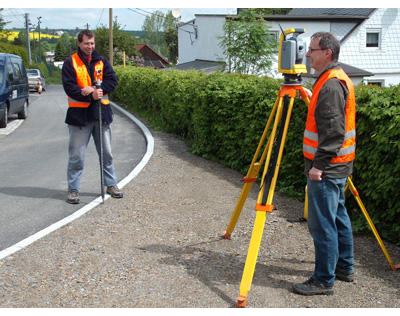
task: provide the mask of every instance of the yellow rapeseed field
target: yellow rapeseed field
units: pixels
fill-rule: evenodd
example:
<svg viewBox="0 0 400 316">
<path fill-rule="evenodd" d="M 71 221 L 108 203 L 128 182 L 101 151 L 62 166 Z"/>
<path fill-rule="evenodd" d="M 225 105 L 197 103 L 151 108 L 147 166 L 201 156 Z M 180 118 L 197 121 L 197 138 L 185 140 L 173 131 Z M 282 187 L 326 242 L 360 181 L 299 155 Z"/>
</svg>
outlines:
<svg viewBox="0 0 400 316">
<path fill-rule="evenodd" d="M 8 37 L 9 42 L 10 41 L 12 41 L 17 37 L 18 37 L 19 32 L 13 31 L 12 31 Z M 51 38 L 59 38 L 61 37 L 57 35 L 53 35 L 45 34 L 41 33 L 40 37 L 42 38 L 40 39 Z M 37 40 L 39 39 L 39 33 L 37 32 L 30 32 L 30 38 L 33 39 L 33 38 Z"/>
</svg>

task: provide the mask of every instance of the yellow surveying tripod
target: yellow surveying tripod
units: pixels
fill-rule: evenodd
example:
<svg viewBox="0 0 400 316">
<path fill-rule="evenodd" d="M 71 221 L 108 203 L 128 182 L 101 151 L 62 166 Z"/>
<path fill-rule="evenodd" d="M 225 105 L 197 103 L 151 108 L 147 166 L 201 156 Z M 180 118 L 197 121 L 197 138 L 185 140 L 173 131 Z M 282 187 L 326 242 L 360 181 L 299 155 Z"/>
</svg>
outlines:
<svg viewBox="0 0 400 316">
<path fill-rule="evenodd" d="M 270 115 L 247 173 L 243 180 L 244 184 L 227 229 L 224 233 L 224 238 L 229 240 L 235 227 L 245 202 L 253 184 L 257 179 L 258 174 L 264 162 L 265 164 L 255 209 L 257 211 L 240 287 L 240 294 L 237 300 L 237 307 L 245 307 L 248 293 L 250 290 L 258 255 L 267 214 L 273 211 L 274 207 L 272 203 L 277 179 L 286 138 L 294 102 L 298 92 L 308 107 L 310 100 L 301 83 L 301 74 L 307 72 L 305 65 L 301 63 L 305 54 L 305 44 L 296 37 L 306 31 L 302 29 L 289 29 L 281 32 L 278 63 L 280 72 L 284 74 L 284 81 L 281 85 L 278 95 Z M 353 184 L 349 178 L 350 189 L 361 207 L 362 203 Z M 375 234 L 377 233 L 362 204 L 362 210 Z M 270 134 L 260 158 L 259 157 L 272 123 L 274 121 Z M 385 249 L 384 252 L 394 270 L 400 267 L 393 265 Z M 379 237 L 378 241 L 383 251 L 384 247 Z M 305 207 L 304 219 L 307 219 L 307 211 Z M 293 38 L 285 38 L 290 34 L 294 34 Z"/>
<path fill-rule="evenodd" d="M 303 88 L 301 82 L 301 74 L 306 72 L 306 66 L 300 63 L 303 59 L 305 55 L 305 44 L 296 37 L 306 31 L 303 29 L 289 29 L 281 33 L 280 39 L 279 56 L 278 63 L 280 72 L 284 74 L 284 81 L 281 85 L 279 92 L 254 156 L 246 176 L 243 178 L 244 185 L 238 201 L 224 236 L 225 239 L 229 239 L 233 231 L 251 187 L 255 181 L 263 163 L 266 160 L 257 201 L 255 208 L 257 212 L 244 269 L 240 289 L 240 295 L 237 300 L 237 307 L 245 307 L 246 303 L 247 295 L 250 289 L 258 254 L 266 218 L 267 212 L 272 212 L 274 208 L 272 203 L 282 155 L 289 125 L 294 102 L 298 91 L 308 106 L 309 99 L 307 94 Z M 273 120 L 274 122 L 268 140 L 259 160 L 258 159 Z M 285 37 L 289 34 L 295 34 L 289 40 Z"/>
</svg>

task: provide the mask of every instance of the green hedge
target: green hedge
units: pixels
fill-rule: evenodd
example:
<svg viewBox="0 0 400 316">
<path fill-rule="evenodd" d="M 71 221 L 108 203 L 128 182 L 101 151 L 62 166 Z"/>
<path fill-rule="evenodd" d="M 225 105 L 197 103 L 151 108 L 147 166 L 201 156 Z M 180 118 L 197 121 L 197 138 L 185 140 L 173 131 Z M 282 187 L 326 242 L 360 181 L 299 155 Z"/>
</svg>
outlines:
<svg viewBox="0 0 400 316">
<path fill-rule="evenodd" d="M 160 71 L 147 68 L 125 67 L 115 67 L 120 82 L 112 97 L 121 104 L 148 120 L 154 127 L 179 136 L 188 142 L 192 152 L 225 165 L 246 174 L 248 168 L 280 88 L 280 80 L 254 76 L 218 73 L 207 75 L 198 72 Z M 400 196 L 397 189 L 400 185 L 400 125 L 400 87 L 377 88 L 369 87 L 356 87 L 358 116 L 357 121 L 357 154 L 353 179 L 368 212 L 382 237 L 400 245 Z M 277 185 L 279 191 L 303 200 L 306 181 L 303 170 L 302 140 L 306 117 L 306 105 L 296 98 Z M 360 211 L 352 211 L 354 231 L 368 230 L 368 225 Z M 348 198 L 349 210 L 358 208 L 353 198 Z"/>
<path fill-rule="evenodd" d="M 14 54 L 20 56 L 22 59 L 26 68 L 28 68 L 29 63 L 28 58 L 28 54 L 26 48 L 20 46 L 14 45 L 7 43 L 4 42 L 0 42 L 0 52 L 3 53 Z"/>
<path fill-rule="evenodd" d="M 357 86 L 356 91 L 357 113 L 357 148 L 354 169 L 354 183 L 366 208 L 379 232 L 383 237 L 392 241 L 399 245 L 400 241 L 400 154 L 400 86 L 384 88 L 369 86 Z M 362 230 L 366 224 L 358 220 L 353 223 L 355 230 Z"/>
</svg>

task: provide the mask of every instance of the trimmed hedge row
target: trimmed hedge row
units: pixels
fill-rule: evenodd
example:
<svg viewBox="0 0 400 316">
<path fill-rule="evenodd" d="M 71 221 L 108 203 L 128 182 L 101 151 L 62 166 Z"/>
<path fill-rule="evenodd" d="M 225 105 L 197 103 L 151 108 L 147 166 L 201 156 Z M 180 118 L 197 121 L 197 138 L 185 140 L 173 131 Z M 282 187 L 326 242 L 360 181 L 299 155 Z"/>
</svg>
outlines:
<svg viewBox="0 0 400 316">
<path fill-rule="evenodd" d="M 246 174 L 274 103 L 281 83 L 279 80 L 246 75 L 214 73 L 208 76 L 198 72 L 160 71 L 147 68 L 125 67 L 115 67 L 119 80 L 118 86 L 112 95 L 113 99 L 148 120 L 154 127 L 179 136 L 188 142 L 191 151 L 208 159 L 214 160 Z M 400 185 L 400 103 L 400 87 L 382 88 L 361 86 L 356 88 L 358 114 L 357 119 L 357 155 L 353 180 L 372 219 L 382 237 L 400 245 L 400 196 L 397 189 Z M 303 171 L 302 139 L 306 117 L 306 105 L 297 98 L 294 106 L 277 185 L 280 192 L 303 199 L 306 181 Z M 354 231 L 365 231 L 368 226 L 354 199 L 348 198 L 349 210 L 356 209 L 351 213 Z"/>
<path fill-rule="evenodd" d="M 26 48 L 20 46 L 14 45 L 8 43 L 2 42 L 0 42 L 0 52 L 4 53 L 13 54 L 20 56 L 22 59 L 26 68 L 28 68 L 27 66 L 29 65 L 28 58 L 28 54 Z"/>
</svg>

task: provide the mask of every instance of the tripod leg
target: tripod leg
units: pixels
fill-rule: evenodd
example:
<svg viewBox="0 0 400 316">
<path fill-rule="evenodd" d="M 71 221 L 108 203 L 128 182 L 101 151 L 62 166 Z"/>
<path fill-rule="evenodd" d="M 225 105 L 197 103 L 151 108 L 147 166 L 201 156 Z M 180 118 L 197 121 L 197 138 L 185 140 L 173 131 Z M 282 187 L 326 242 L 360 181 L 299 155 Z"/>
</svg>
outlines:
<svg viewBox="0 0 400 316">
<path fill-rule="evenodd" d="M 256 217 L 251 238 L 247 256 L 241 282 L 240 289 L 240 295 L 238 298 L 237 307 L 245 307 L 246 303 L 247 295 L 250 289 L 253 277 L 258 255 L 260 245 L 265 224 L 266 216 L 267 213 L 264 211 L 258 211 Z"/>
<path fill-rule="evenodd" d="M 358 192 L 353 183 L 350 177 L 348 179 L 348 184 L 351 192 L 355 198 L 359 205 L 368 223 L 384 254 L 391 267 L 392 270 L 395 270 L 400 269 L 400 264 L 398 265 L 394 265 L 377 231 L 364 205 L 359 196 Z"/>
<path fill-rule="evenodd" d="M 303 219 L 306 220 L 308 219 L 308 190 L 306 185 L 305 190 L 305 196 L 304 211 Z"/>
<path fill-rule="evenodd" d="M 230 239 L 232 233 L 235 227 L 242 210 L 245 202 L 253 184 L 256 180 L 260 169 L 265 159 L 265 150 L 260 160 L 257 163 L 256 160 L 257 160 L 262 147 L 265 141 L 266 136 L 271 124 L 277 108 L 278 107 L 279 97 L 277 97 L 263 133 L 261 137 L 256 151 L 254 155 L 250 166 L 246 176 L 243 180 L 244 181 L 244 185 L 231 218 L 227 228 L 224 234 L 224 239 Z M 266 147 L 268 147 L 271 140 L 270 136 Z"/>
<path fill-rule="evenodd" d="M 265 187 L 265 181 L 262 182 L 262 187 L 259 193 L 256 209 L 257 213 L 251 239 L 243 273 L 240 289 L 240 295 L 237 300 L 237 307 L 245 307 L 246 303 L 247 295 L 250 289 L 254 273 L 265 223 L 267 212 L 272 212 L 273 208 L 272 202 L 277 178 L 287 133 L 294 101 L 294 98 L 290 98 L 289 106 L 286 99 L 284 107 L 290 106 L 289 107 L 285 118 L 283 131 L 281 141 L 277 149 L 278 153 L 273 175 L 269 188 L 268 196 L 265 204 L 262 204 Z M 279 104 L 278 112 L 271 136 L 275 136 L 277 127 L 282 115 L 282 101 L 283 97 L 281 97 Z M 264 170 L 264 175 L 267 175 L 268 164 L 266 164 Z"/>
<path fill-rule="evenodd" d="M 255 180 L 250 182 L 245 182 L 233 213 L 229 223 L 227 229 L 224 233 L 224 238 L 226 239 L 230 239 L 231 237 L 231 233 L 233 232 L 242 210 L 245 202 L 253 184 Z M 254 165 L 254 171 L 250 173 L 249 178 L 257 178 L 258 171 L 259 171 L 260 166 L 259 162 Z"/>
</svg>

